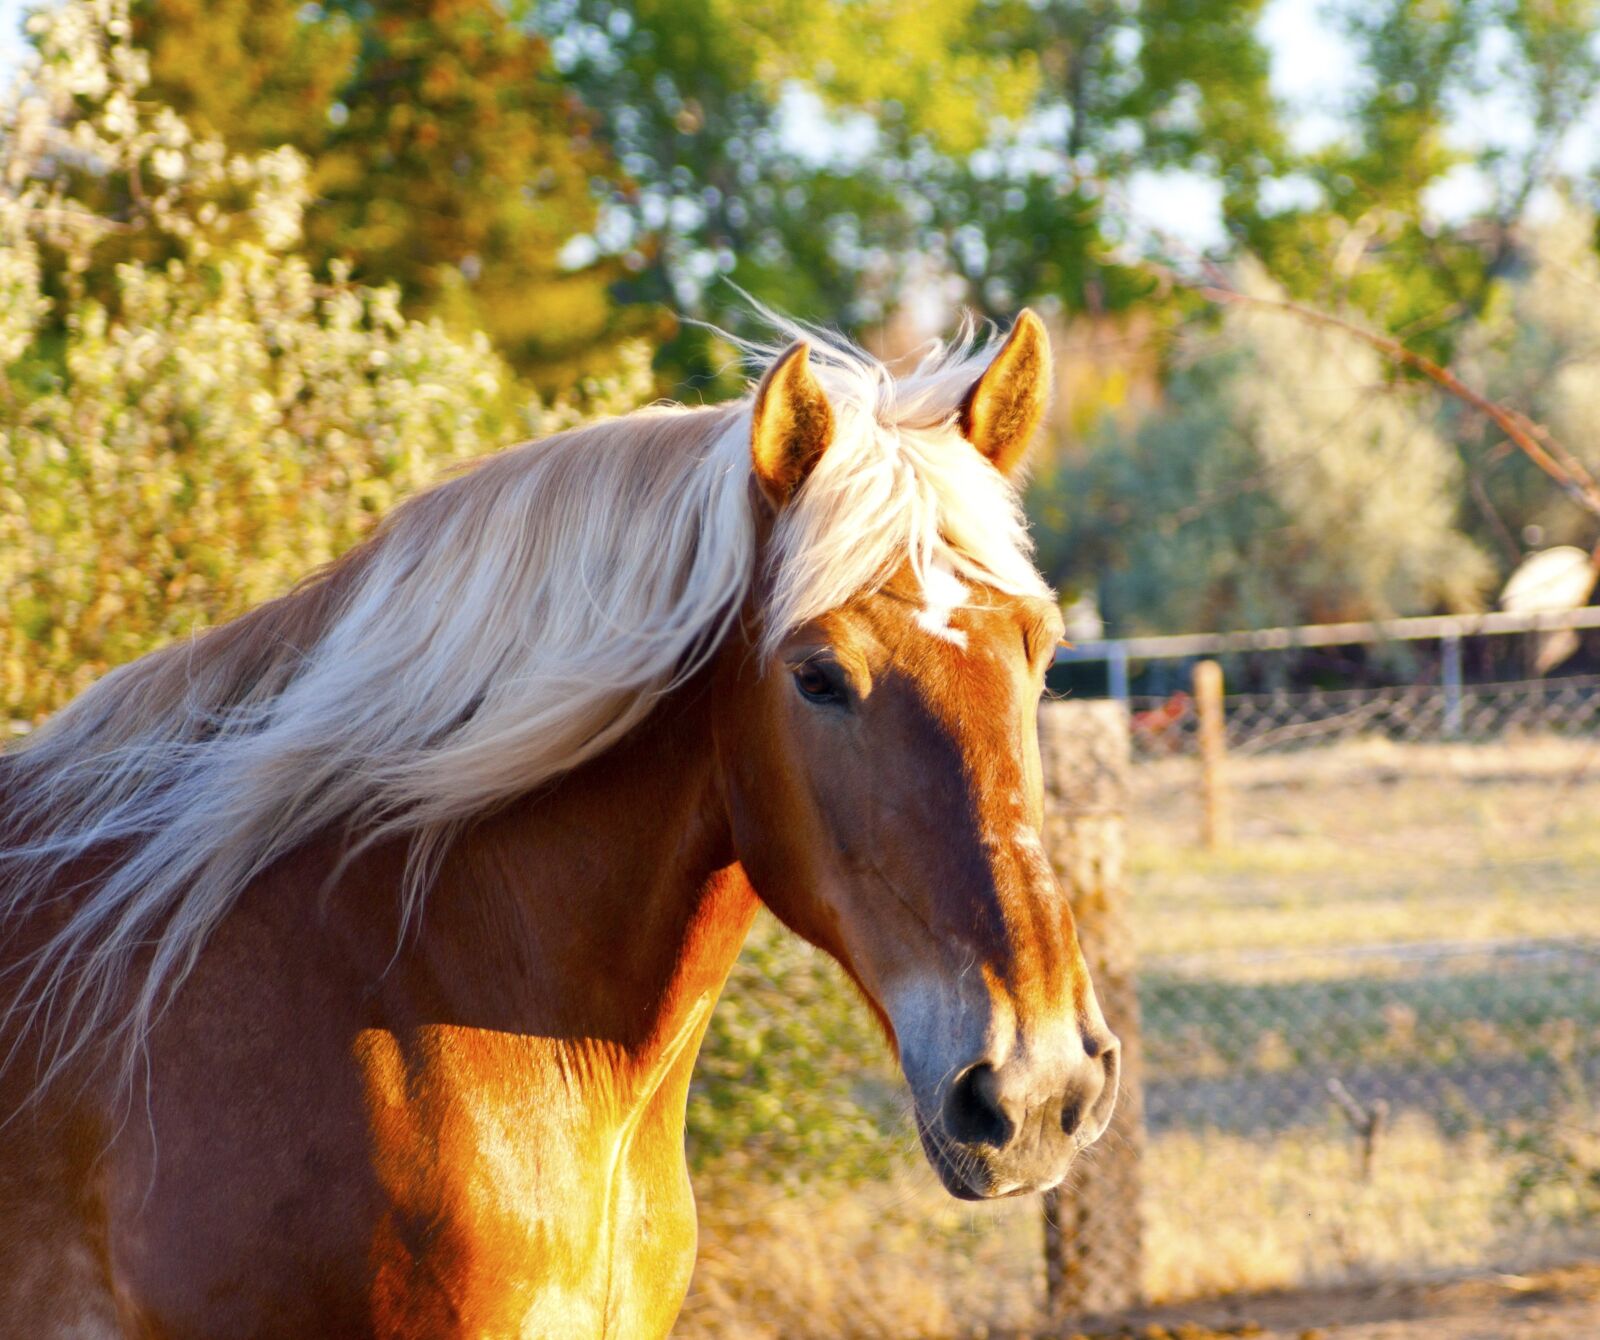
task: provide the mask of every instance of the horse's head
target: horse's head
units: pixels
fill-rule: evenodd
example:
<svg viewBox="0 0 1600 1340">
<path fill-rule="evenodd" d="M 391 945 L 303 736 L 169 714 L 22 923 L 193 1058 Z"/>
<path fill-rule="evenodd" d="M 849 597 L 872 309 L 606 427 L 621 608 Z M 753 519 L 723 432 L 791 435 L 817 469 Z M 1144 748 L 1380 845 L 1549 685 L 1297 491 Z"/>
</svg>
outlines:
<svg viewBox="0 0 1600 1340">
<path fill-rule="evenodd" d="M 1010 594 L 959 571 L 949 551 L 916 563 L 907 558 L 889 578 L 747 650 L 732 669 L 723 745 L 736 848 L 757 892 L 782 921 L 842 963 L 889 1029 L 912 1092 L 923 1147 L 949 1191 L 966 1199 L 1049 1189 L 1062 1179 L 1074 1154 L 1106 1129 L 1118 1087 L 1118 1047 L 1102 1016 L 1079 948 L 1069 907 L 1041 847 L 1042 787 L 1036 715 L 1043 679 L 1063 630 L 1058 609 L 1038 591 Z M 971 387 L 953 421 L 923 434 L 919 450 L 981 453 L 983 470 L 1014 470 L 1048 395 L 1048 351 L 1043 326 L 1026 313 L 1006 345 Z M 756 394 L 752 422 L 754 473 L 776 529 L 838 434 L 833 409 L 800 344 L 773 365 Z"/>
</svg>

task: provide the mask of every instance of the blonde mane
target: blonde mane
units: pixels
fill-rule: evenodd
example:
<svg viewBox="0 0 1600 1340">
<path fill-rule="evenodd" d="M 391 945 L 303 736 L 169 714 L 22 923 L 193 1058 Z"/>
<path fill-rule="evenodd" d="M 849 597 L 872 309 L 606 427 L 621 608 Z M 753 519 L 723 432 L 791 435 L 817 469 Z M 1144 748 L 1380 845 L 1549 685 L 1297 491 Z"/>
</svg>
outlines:
<svg viewBox="0 0 1600 1340">
<path fill-rule="evenodd" d="M 718 648 L 754 595 L 764 651 L 798 624 L 873 588 L 908 559 L 920 575 L 938 563 L 973 581 L 1016 594 L 1043 592 L 1013 488 L 954 430 L 959 401 L 989 361 L 994 340 L 933 346 L 901 376 L 841 338 L 776 321 L 781 341 L 804 334 L 836 415 L 836 440 L 772 529 L 758 574 L 756 513 L 750 486 L 750 400 L 704 410 L 656 408 L 514 448 L 399 507 L 367 542 L 293 592 L 187 644 L 171 646 L 107 675 L 0 763 L 0 925 L 71 891 L 70 911 L 44 948 L 10 969 L 8 1023 L 53 1024 L 52 1074 L 96 1039 L 125 1044 L 128 1065 L 159 1011 L 244 888 L 276 860 L 335 825 L 355 846 L 402 836 L 409 844 L 402 922 L 414 922 L 443 853 L 459 827 L 612 747 Z M 767 358 L 777 346 L 745 345 L 751 358 Z"/>
</svg>

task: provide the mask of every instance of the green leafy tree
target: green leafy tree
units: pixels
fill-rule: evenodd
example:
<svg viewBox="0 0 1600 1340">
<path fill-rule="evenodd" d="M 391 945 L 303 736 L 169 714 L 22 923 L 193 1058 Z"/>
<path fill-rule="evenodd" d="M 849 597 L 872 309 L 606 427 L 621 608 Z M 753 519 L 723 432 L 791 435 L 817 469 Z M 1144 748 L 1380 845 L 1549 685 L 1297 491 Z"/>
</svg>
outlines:
<svg viewBox="0 0 1600 1340">
<path fill-rule="evenodd" d="M 931 161 L 913 166 L 884 151 L 881 138 L 925 121 L 952 144 L 974 145 L 989 120 L 1026 106 L 1027 73 L 972 40 L 974 0 L 929 6 L 891 0 L 862 5 L 837 0 L 750 5 L 737 0 L 551 0 L 534 14 L 566 78 L 600 115 L 602 132 L 628 177 L 612 188 L 602 231 L 605 243 L 623 252 L 631 274 L 617 290 L 624 299 L 739 323 L 742 304 L 727 281 L 791 313 L 857 326 L 884 318 L 898 300 L 897 277 L 922 237 L 915 215 L 930 192 Z M 728 352 L 691 326 L 665 352 L 664 361 L 704 391 L 731 392 L 738 380 L 725 374 Z M 830 108 L 860 147 L 843 153 L 827 146 Z M 811 129 L 796 129 L 786 114 L 801 90 L 812 99 Z"/>
<path fill-rule="evenodd" d="M 1308 200 L 1293 209 L 1241 214 L 1236 221 L 1241 238 L 1295 296 L 1331 306 L 1350 306 L 1437 359 L 1448 360 L 1456 340 L 1490 299 L 1494 282 L 1517 264 L 1517 234 L 1542 186 L 1592 190 L 1599 163 L 1590 150 L 1587 167 L 1572 166 L 1582 155 L 1568 152 L 1600 109 L 1600 48 L 1593 42 L 1600 14 L 1598 0 L 1341 0 L 1329 13 L 1352 47 L 1359 72 L 1337 139 L 1304 157 L 1286 156 L 1279 168 L 1313 187 Z M 1430 211 L 1431 192 L 1463 172 L 1483 182 L 1487 200 L 1469 218 L 1441 220 Z M 1509 129 L 1473 141 L 1460 134 L 1461 108 L 1486 108 Z"/>
<path fill-rule="evenodd" d="M 614 192 L 608 214 L 623 245 L 639 243 L 630 295 L 737 321 L 737 298 L 719 276 L 793 311 L 860 327 L 881 322 L 930 285 L 952 281 L 951 297 L 1005 318 L 1023 301 L 1054 303 L 1069 311 L 1114 309 L 1149 300 L 1152 285 L 1116 253 L 1121 239 L 1107 202 L 1114 187 L 1140 169 L 1188 166 L 1222 174 L 1232 199 L 1251 200 L 1278 144 L 1264 52 L 1255 36 L 1257 0 L 1153 0 L 1135 7 L 1096 0 L 948 0 L 940 5 L 822 0 L 754 6 L 727 0 L 557 0 L 537 12 L 560 67 L 592 108 L 635 189 Z M 712 373 L 709 355 L 691 372 Z"/>
<path fill-rule="evenodd" d="M 318 153 L 332 127 L 328 113 L 355 70 L 360 38 L 349 14 L 286 0 L 135 0 L 132 8 L 133 44 L 149 53 L 152 81 L 147 94 L 171 108 L 200 134 L 222 140 L 237 153 L 261 153 L 289 144 L 307 156 Z"/>
<path fill-rule="evenodd" d="M 595 227 L 597 204 L 592 182 L 616 176 L 614 166 L 592 132 L 591 118 L 572 90 L 552 74 L 547 46 L 496 0 L 333 0 L 314 6 L 284 2 L 200 4 L 192 0 L 139 0 L 137 35 L 152 45 L 152 93 L 237 150 L 260 151 L 288 143 L 310 159 L 314 207 L 306 214 L 306 241 L 317 264 L 348 256 L 364 279 L 399 283 L 409 311 L 440 313 L 457 329 L 484 328 L 505 356 L 547 388 L 563 385 L 612 361 L 618 340 L 640 324 L 621 315 L 608 295 L 618 272 L 615 261 L 592 253 L 579 264 L 567 247 Z"/>
</svg>

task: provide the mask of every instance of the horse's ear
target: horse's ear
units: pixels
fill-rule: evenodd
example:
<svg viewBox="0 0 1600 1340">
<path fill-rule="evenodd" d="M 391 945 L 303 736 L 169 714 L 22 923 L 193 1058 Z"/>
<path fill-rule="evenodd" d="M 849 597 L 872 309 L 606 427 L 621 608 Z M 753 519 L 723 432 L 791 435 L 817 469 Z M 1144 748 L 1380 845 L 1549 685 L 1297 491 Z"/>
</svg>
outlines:
<svg viewBox="0 0 1600 1340">
<path fill-rule="evenodd" d="M 803 340 L 792 345 L 766 372 L 755 394 L 752 427 L 752 455 L 755 474 L 765 496 L 776 509 L 785 505 L 809 474 L 833 439 L 834 415 L 823 389 L 809 368 L 809 347 Z"/>
<path fill-rule="evenodd" d="M 1043 322 L 1030 308 L 1022 310 L 1001 350 L 968 392 L 961 405 L 958 422 L 961 433 L 1004 474 L 1010 475 L 1019 465 L 1047 407 L 1050 393 L 1052 370 L 1049 337 Z"/>
</svg>

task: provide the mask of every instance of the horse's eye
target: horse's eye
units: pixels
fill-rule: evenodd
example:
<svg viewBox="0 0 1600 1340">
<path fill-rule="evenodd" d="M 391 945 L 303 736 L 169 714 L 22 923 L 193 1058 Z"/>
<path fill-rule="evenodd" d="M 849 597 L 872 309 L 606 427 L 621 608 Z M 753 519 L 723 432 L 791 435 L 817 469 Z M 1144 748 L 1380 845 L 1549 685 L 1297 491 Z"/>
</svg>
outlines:
<svg viewBox="0 0 1600 1340">
<path fill-rule="evenodd" d="M 814 661 L 808 661 L 794 668 L 792 674 L 797 687 L 804 698 L 813 703 L 825 704 L 841 702 L 843 696 L 834 679 L 823 666 Z"/>
</svg>

